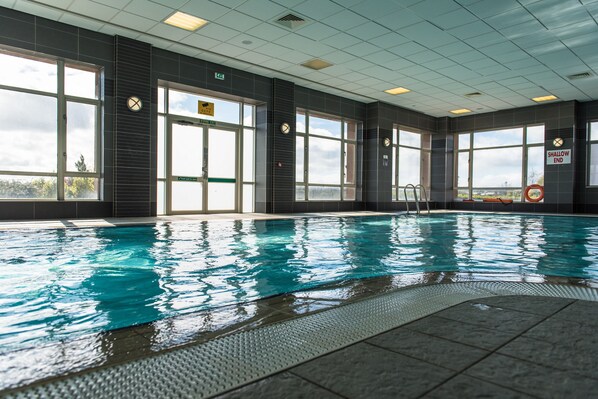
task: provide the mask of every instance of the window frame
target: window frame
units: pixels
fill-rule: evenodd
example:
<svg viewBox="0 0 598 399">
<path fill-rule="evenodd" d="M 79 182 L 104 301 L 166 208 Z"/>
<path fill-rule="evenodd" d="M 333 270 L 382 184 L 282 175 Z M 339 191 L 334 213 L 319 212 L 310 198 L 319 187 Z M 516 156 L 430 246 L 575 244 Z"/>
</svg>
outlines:
<svg viewBox="0 0 598 399">
<path fill-rule="evenodd" d="M 545 123 L 533 123 L 531 124 L 520 125 L 498 128 L 486 129 L 474 131 L 467 131 L 453 134 L 455 138 L 454 155 L 454 177 L 453 184 L 455 195 L 454 200 L 463 200 L 463 198 L 459 198 L 459 191 L 467 190 L 468 199 L 473 199 L 473 192 L 476 188 L 473 185 L 473 176 L 474 168 L 473 155 L 476 150 L 484 150 L 511 149 L 520 148 L 522 153 L 521 170 L 521 187 L 486 187 L 480 188 L 486 190 L 521 190 L 520 198 L 514 201 L 525 202 L 525 188 L 529 185 L 527 181 L 528 169 L 528 156 L 530 148 L 536 148 L 540 147 L 545 148 L 545 140 L 541 142 L 529 144 L 527 143 L 528 129 L 540 126 L 544 127 L 544 139 L 545 137 Z M 490 132 L 497 132 L 503 130 L 511 130 L 513 129 L 522 129 L 522 144 L 474 148 L 474 135 L 477 133 Z M 468 153 L 468 168 L 467 187 L 458 185 L 459 173 L 459 155 L 463 153 Z M 459 149 L 459 136 L 469 134 L 469 147 L 465 149 Z M 544 171 L 545 176 L 545 160 L 543 160 Z"/>
<path fill-rule="evenodd" d="M 297 171 L 295 167 L 295 179 L 294 200 L 297 202 L 316 202 L 320 201 L 329 202 L 354 202 L 358 200 L 357 190 L 358 154 L 359 131 L 362 122 L 353 119 L 300 108 L 296 108 L 296 116 L 302 114 L 305 118 L 305 132 L 295 131 L 295 149 L 297 149 L 297 137 L 303 137 L 303 182 L 297 182 Z M 324 139 L 340 143 L 340 184 L 309 183 L 309 137 L 320 139 Z M 340 122 L 341 130 L 341 134 L 340 138 L 309 133 L 309 120 L 311 116 Z M 340 199 L 309 199 L 309 187 L 324 187 L 339 188 L 340 192 Z M 347 156 L 346 149 L 348 145 L 354 145 L 355 151 L 353 169 L 354 183 L 345 183 L 345 181 L 350 172 L 346 168 L 346 160 Z M 350 123 L 354 123 L 356 128 L 355 139 L 348 139 L 346 126 Z M 353 198 L 346 198 L 345 189 L 353 189 L 354 194 Z M 298 198 L 298 190 L 301 186 L 303 190 L 303 198 Z"/>
<path fill-rule="evenodd" d="M 592 140 L 592 125 L 595 124 L 598 130 L 598 119 L 594 120 L 590 120 L 587 122 L 586 135 L 586 141 L 587 145 L 586 158 L 587 159 L 586 166 L 586 188 L 598 188 L 598 184 L 591 184 L 591 175 L 592 145 L 594 144 L 598 145 L 598 137 L 596 140 Z M 595 155 L 598 156 L 598 153 Z"/>
<path fill-rule="evenodd" d="M 0 53 L 12 56 L 42 62 L 49 62 L 56 65 L 57 77 L 57 83 L 56 92 L 31 89 L 15 86 L 0 84 L 0 90 L 48 97 L 56 99 L 56 116 L 57 120 L 56 131 L 56 172 L 35 172 L 0 170 L 0 176 L 51 177 L 56 178 L 56 198 L 0 198 L 0 202 L 61 201 L 99 201 L 103 199 L 102 168 L 102 142 L 103 122 L 102 115 L 103 111 L 102 80 L 103 70 L 101 66 L 87 64 L 43 54 L 29 52 L 0 45 Z M 74 103 L 91 105 L 95 106 L 94 149 L 94 172 L 68 171 L 67 162 L 68 129 L 67 110 L 68 103 Z M 65 71 L 66 67 L 95 73 L 96 86 L 96 94 L 95 99 L 70 95 L 65 94 Z M 65 198 L 65 180 L 69 177 L 80 177 L 97 179 L 97 198 Z"/>
<path fill-rule="evenodd" d="M 405 186 L 399 186 L 399 158 L 400 148 L 420 150 L 420 172 L 419 181 L 416 185 L 421 184 L 425 189 L 429 198 L 430 193 L 431 169 L 431 145 L 432 137 L 431 133 L 418 129 L 394 123 L 393 127 L 391 151 L 392 162 L 391 167 L 394 166 L 394 173 L 391 182 L 391 190 L 393 195 L 392 202 L 405 201 L 404 195 L 400 196 L 404 191 Z M 421 136 L 420 147 L 416 147 L 408 145 L 400 144 L 400 131 L 402 130 L 411 133 L 419 134 Z M 424 147 L 424 135 L 429 141 L 428 149 Z M 408 199 L 409 202 L 414 202 L 414 199 Z M 422 198 L 420 189 L 419 198 Z M 427 169 L 427 176 L 424 176 Z M 423 164 L 427 162 L 427 166 Z"/>
</svg>

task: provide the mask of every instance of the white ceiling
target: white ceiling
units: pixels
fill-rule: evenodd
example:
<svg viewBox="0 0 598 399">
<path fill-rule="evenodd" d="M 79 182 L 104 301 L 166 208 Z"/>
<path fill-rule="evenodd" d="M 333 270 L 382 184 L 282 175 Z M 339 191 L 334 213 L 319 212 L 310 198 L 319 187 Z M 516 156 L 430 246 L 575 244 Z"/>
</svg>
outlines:
<svg viewBox="0 0 598 399">
<path fill-rule="evenodd" d="M 0 5 L 111 35 L 116 34 L 148 42 L 157 47 L 264 75 L 293 81 L 300 85 L 366 102 L 381 101 L 416 110 L 434 116 L 447 116 L 452 109 L 468 108 L 477 113 L 533 105 L 532 97 L 554 94 L 560 99 L 586 101 L 598 98 L 598 0 L 151 0 L 0 0 Z M 194 34 L 162 23 L 175 9 L 209 20 L 208 24 Z M 289 13 L 302 17 L 309 22 L 296 30 L 287 29 L 273 21 Z M 320 71 L 314 71 L 298 64 L 318 57 L 335 65 Z M 411 93 L 395 96 L 382 92 L 398 86 L 409 88 Z M 590 71 L 593 77 L 571 81 L 565 76 Z M 479 91 L 483 96 L 468 98 L 463 95 Z"/>
</svg>

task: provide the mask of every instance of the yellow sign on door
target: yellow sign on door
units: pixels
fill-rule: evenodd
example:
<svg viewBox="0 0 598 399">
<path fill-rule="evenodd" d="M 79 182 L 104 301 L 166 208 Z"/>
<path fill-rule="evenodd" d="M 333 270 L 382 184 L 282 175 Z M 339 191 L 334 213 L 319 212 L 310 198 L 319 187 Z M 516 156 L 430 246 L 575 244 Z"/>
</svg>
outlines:
<svg viewBox="0 0 598 399">
<path fill-rule="evenodd" d="M 210 102 L 200 101 L 198 101 L 198 113 L 202 115 L 214 116 L 214 103 Z"/>
</svg>

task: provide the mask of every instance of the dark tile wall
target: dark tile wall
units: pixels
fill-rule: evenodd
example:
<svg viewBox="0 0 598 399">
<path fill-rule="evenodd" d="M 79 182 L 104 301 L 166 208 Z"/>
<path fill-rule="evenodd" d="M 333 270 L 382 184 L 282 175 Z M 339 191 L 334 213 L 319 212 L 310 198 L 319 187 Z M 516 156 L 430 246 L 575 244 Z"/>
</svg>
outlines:
<svg viewBox="0 0 598 399">
<path fill-rule="evenodd" d="M 145 106 L 138 112 L 129 111 L 126 104 L 127 100 L 130 96 L 138 96 L 144 104 L 151 104 L 151 45 L 116 35 L 115 40 L 115 116 L 114 153 L 115 168 L 114 179 L 114 216 L 120 217 L 150 216 L 155 214 L 155 202 L 151 196 L 151 186 L 155 185 L 155 180 L 151 180 L 151 139 L 152 113 L 151 106 Z"/>
<path fill-rule="evenodd" d="M 366 124 L 366 104 L 319 91 L 294 85 L 294 101 L 295 105 L 292 111 L 292 120 L 295 121 L 295 108 L 300 108 L 355 120 L 362 123 L 357 132 L 358 146 L 356 190 L 356 201 L 295 201 L 295 170 L 294 163 L 295 149 L 294 124 L 292 139 L 286 143 L 293 154 L 293 164 L 291 169 L 292 181 L 290 196 L 292 196 L 291 209 L 287 202 L 282 209 L 286 212 L 325 212 L 356 211 L 366 209 L 363 200 L 365 164 L 363 146 L 364 128 Z M 274 122 L 274 130 L 275 136 L 280 136 L 278 125 Z"/>
<path fill-rule="evenodd" d="M 273 79 L 272 88 L 272 105 L 271 132 L 273 139 L 271 151 L 272 151 L 273 163 L 271 166 L 273 187 L 272 194 L 272 211 L 275 213 L 284 213 L 293 212 L 293 205 L 295 198 L 295 90 L 295 84 L 291 82 L 279 79 Z M 284 135 L 279 128 L 285 122 L 290 124 L 291 128 L 290 133 Z"/>
<path fill-rule="evenodd" d="M 573 212 L 574 206 L 575 163 L 580 161 L 576 150 L 576 138 L 574 134 L 576 123 L 576 108 L 578 103 L 574 101 L 568 101 L 535 106 L 461 117 L 450 119 L 450 132 L 457 133 L 510 127 L 520 125 L 541 123 L 545 124 L 545 150 L 555 149 L 552 143 L 554 138 L 559 137 L 563 138 L 565 142 L 561 149 L 573 149 L 572 163 L 568 165 L 545 165 L 545 182 L 544 186 L 545 194 L 544 202 L 536 204 L 514 204 L 513 208 L 529 210 L 542 210 L 548 212 Z M 485 209 L 490 204 L 472 203 L 464 203 L 456 201 L 452 206 L 456 209 Z"/>
<path fill-rule="evenodd" d="M 102 201 L 30 201 L 26 202 L 10 201 L 2 201 L 0 205 L 0 219 L 40 219 L 90 217 L 112 217 L 113 197 L 113 114 L 114 70 L 114 44 L 111 36 L 64 24 L 10 9 L 0 7 L 0 44 L 20 49 L 35 51 L 60 58 L 96 65 L 103 69 L 104 91 L 101 95 L 104 104 L 102 121 L 104 128 L 103 143 L 104 151 L 102 155 L 104 160 L 102 175 L 103 184 Z"/>
</svg>

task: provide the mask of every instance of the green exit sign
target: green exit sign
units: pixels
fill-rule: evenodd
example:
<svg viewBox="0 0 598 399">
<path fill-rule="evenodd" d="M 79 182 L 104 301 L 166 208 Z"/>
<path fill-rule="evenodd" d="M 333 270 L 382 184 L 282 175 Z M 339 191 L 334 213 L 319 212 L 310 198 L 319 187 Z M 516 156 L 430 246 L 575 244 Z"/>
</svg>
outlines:
<svg viewBox="0 0 598 399">
<path fill-rule="evenodd" d="M 215 73 L 215 79 L 220 80 L 225 80 L 225 75 L 224 73 L 216 72 Z"/>
</svg>

